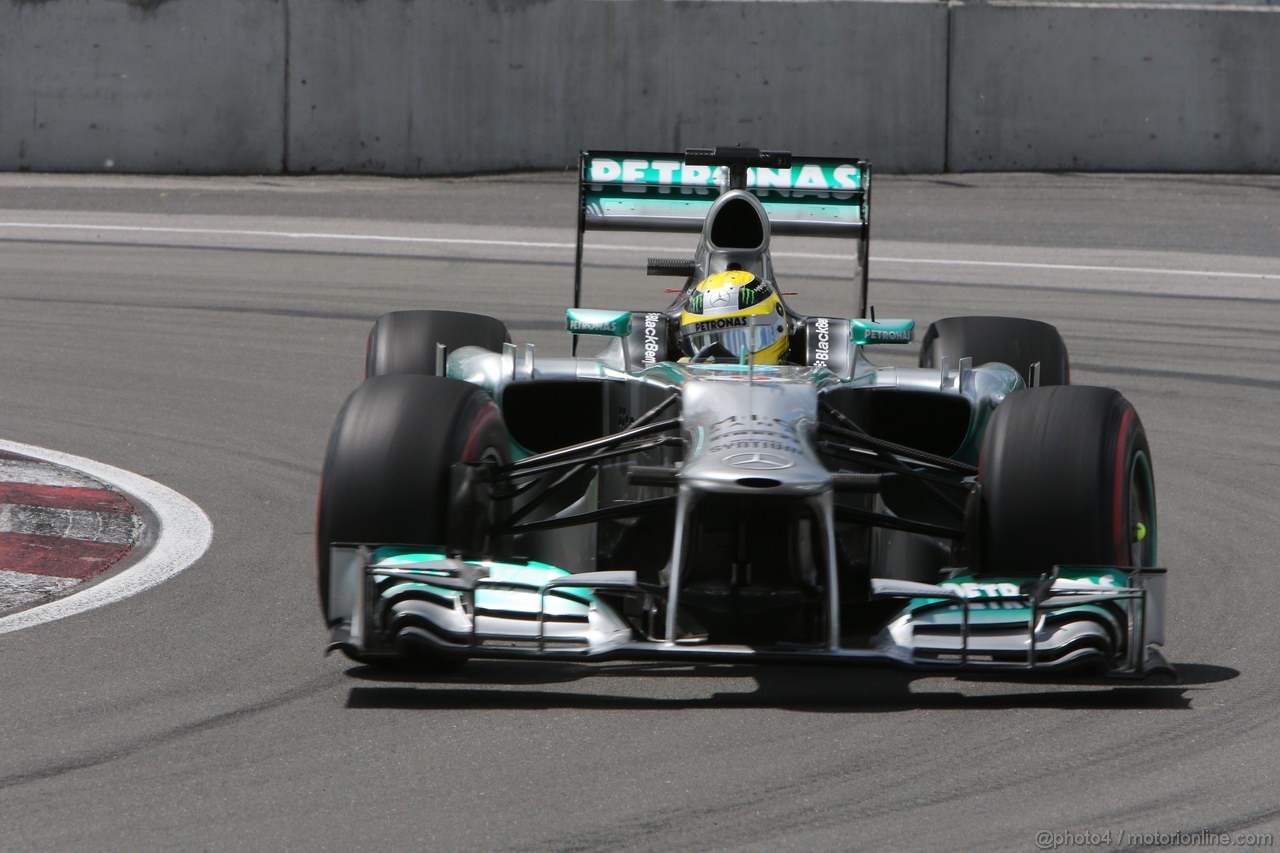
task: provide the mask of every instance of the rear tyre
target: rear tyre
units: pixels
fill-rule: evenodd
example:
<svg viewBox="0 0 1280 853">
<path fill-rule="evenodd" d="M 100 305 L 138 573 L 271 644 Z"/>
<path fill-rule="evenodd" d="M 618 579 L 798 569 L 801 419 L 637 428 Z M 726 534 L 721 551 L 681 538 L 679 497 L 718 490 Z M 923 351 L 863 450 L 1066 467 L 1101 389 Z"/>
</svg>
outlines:
<svg viewBox="0 0 1280 853">
<path fill-rule="evenodd" d="M 971 503 L 972 554 L 976 573 L 990 576 L 1035 577 L 1051 571 L 1055 565 L 1116 566 L 1154 566 L 1156 557 L 1156 503 L 1150 450 L 1141 421 L 1131 404 L 1119 392 L 1104 388 L 1073 386 L 1030 389 L 1012 393 L 993 415 L 982 444 L 979 499 Z"/>
<path fill-rule="evenodd" d="M 1050 324 L 1028 319 L 991 316 L 961 316 L 938 320 L 929 326 L 923 339 L 919 360 L 920 367 L 932 368 L 939 366 L 943 357 L 948 358 L 953 369 L 960 358 L 971 357 L 975 366 L 993 362 L 1001 362 L 1015 368 L 1028 385 L 1031 364 L 1040 363 L 1040 386 L 1069 385 L 1069 361 L 1066 346 L 1058 330 Z"/>
<path fill-rule="evenodd" d="M 327 623 L 333 624 L 329 603 L 329 544 L 339 542 L 430 544 L 448 547 L 451 469 L 456 462 L 489 459 L 504 463 L 510 458 L 510 440 L 499 410 L 486 392 L 466 382 L 434 376 L 390 375 L 370 378 L 354 391 L 339 414 L 329 441 L 319 491 L 316 533 L 317 578 L 321 608 Z"/>
<path fill-rule="evenodd" d="M 489 316 L 454 311 L 414 310 L 387 313 L 377 319 L 369 335 L 366 356 L 366 377 L 396 374 L 421 374 L 432 375 L 436 374 L 437 344 L 443 344 L 449 352 L 463 346 L 478 346 L 493 351 L 501 351 L 503 345 L 511 340 L 504 323 Z"/>
</svg>

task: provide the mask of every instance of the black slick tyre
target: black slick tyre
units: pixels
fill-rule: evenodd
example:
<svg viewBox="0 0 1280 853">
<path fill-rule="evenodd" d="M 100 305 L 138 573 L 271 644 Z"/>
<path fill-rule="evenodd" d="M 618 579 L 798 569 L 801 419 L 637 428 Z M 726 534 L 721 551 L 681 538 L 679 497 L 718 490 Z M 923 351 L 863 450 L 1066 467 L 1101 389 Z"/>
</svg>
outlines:
<svg viewBox="0 0 1280 853">
<path fill-rule="evenodd" d="M 437 345 L 443 344 L 449 353 L 463 346 L 477 346 L 497 352 L 511 339 L 504 323 L 492 317 L 462 312 L 430 310 L 394 311 L 379 317 L 369 333 L 366 354 L 366 377 L 396 374 L 436 374 Z"/>
<path fill-rule="evenodd" d="M 985 576 L 1036 577 L 1051 572 L 1055 565 L 1094 566 L 1154 566 L 1156 557 L 1156 504 L 1150 449 L 1141 421 L 1131 404 L 1116 390 L 1081 385 L 1021 390 L 1010 395 L 993 415 L 982 443 L 978 499 L 971 502 L 971 552 L 976 572 Z"/>
<path fill-rule="evenodd" d="M 501 463 L 510 460 L 510 440 L 498 407 L 486 392 L 466 382 L 440 377 L 405 374 L 369 378 L 351 394 L 339 414 L 329 440 L 319 491 L 316 531 L 318 591 L 326 622 L 332 624 L 329 603 L 329 545 L 335 542 L 428 544 L 448 547 L 451 470 L 455 462 L 493 459 Z"/>
<path fill-rule="evenodd" d="M 990 316 L 961 316 L 941 319 L 929 325 L 922 342 L 919 363 L 920 367 L 935 368 L 940 366 L 942 358 L 946 357 L 954 371 L 960 358 L 971 357 L 974 367 L 995 361 L 1014 367 L 1029 385 L 1031 365 L 1038 362 L 1040 366 L 1039 386 L 1066 385 L 1070 382 L 1069 359 L 1064 341 L 1056 328 L 1044 322 L 1021 318 Z"/>
</svg>

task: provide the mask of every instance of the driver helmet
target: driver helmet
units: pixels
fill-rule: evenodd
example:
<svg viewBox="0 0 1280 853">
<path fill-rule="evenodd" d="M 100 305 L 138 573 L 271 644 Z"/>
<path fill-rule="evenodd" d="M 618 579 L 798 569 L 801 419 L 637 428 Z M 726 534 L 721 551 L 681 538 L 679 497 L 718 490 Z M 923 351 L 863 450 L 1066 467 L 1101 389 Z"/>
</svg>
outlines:
<svg viewBox="0 0 1280 853">
<path fill-rule="evenodd" d="M 778 293 L 770 283 L 745 270 L 728 270 L 710 276 L 697 284 L 690 294 L 681 312 L 679 334 L 682 347 L 688 356 L 695 356 L 718 344 L 733 358 L 741 362 L 749 359 L 756 364 L 777 365 L 789 346 L 785 313 Z"/>
</svg>

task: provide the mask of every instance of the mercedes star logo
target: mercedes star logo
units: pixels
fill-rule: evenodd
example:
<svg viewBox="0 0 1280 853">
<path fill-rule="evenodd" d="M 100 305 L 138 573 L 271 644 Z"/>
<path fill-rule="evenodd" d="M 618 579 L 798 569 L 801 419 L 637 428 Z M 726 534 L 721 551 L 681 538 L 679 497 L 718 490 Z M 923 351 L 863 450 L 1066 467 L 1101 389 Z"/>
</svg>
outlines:
<svg viewBox="0 0 1280 853">
<path fill-rule="evenodd" d="M 792 467 L 795 462 L 778 455 L 759 452 L 742 452 L 725 457 L 723 461 L 727 464 L 732 466 L 754 470 L 777 470 Z"/>
</svg>

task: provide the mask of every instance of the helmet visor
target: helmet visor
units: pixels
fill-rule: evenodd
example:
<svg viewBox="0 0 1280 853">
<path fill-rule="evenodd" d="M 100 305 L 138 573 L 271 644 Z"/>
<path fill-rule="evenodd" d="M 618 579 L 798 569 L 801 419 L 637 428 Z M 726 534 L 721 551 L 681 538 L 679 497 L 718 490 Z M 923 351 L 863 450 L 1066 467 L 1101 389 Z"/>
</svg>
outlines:
<svg viewBox="0 0 1280 853">
<path fill-rule="evenodd" d="M 733 356 L 740 359 L 752 353 L 759 352 L 768 348 L 778 341 L 782 333 L 781 324 L 776 316 L 769 315 L 751 319 L 755 321 L 744 327 L 718 330 L 691 334 L 687 336 L 692 354 L 697 354 L 712 345 L 718 343 Z"/>
</svg>

